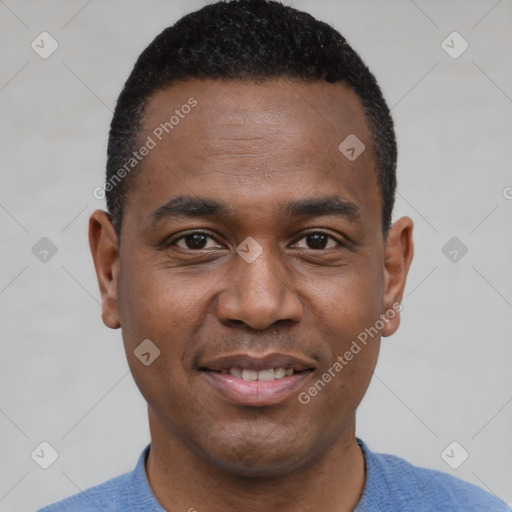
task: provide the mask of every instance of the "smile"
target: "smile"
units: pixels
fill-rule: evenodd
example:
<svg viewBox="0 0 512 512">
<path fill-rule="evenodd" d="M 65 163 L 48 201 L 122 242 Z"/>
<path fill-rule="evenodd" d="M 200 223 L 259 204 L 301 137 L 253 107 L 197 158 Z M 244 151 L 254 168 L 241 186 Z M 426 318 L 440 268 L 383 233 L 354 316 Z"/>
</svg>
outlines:
<svg viewBox="0 0 512 512">
<path fill-rule="evenodd" d="M 247 369 L 235 368 L 231 368 L 228 370 L 224 369 L 219 372 L 223 375 L 227 375 L 228 374 L 239 379 L 242 379 L 246 381 L 269 381 L 277 379 L 281 379 L 286 376 L 290 376 L 294 374 L 293 368 L 288 369 L 280 368 L 271 368 L 259 371 Z"/>
<path fill-rule="evenodd" d="M 316 363 L 300 357 L 282 354 L 270 354 L 266 356 L 257 356 L 246 354 L 240 354 L 229 356 L 221 357 L 206 363 L 200 367 L 200 372 L 210 386 L 225 400 L 237 405 L 259 407 L 275 405 L 295 396 L 305 382 L 313 373 Z"/>
</svg>

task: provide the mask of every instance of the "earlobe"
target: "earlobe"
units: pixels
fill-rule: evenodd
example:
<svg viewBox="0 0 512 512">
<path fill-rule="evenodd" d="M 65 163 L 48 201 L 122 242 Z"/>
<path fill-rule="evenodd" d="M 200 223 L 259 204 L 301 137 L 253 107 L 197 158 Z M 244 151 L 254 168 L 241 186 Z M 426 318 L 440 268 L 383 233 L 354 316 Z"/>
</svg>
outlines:
<svg viewBox="0 0 512 512">
<path fill-rule="evenodd" d="M 413 241 L 412 237 L 413 229 L 413 221 L 408 217 L 402 217 L 394 223 L 390 230 L 385 248 L 384 274 L 385 278 L 384 303 L 384 313 L 388 319 L 382 331 L 382 336 L 389 336 L 394 333 L 398 329 L 400 322 L 400 312 L 402 308 L 401 303 L 403 296 L 406 280 L 413 256 Z"/>
<path fill-rule="evenodd" d="M 89 244 L 94 263 L 102 301 L 102 321 L 110 328 L 115 329 L 120 327 L 120 322 L 118 308 L 118 297 L 117 292 L 120 260 L 119 259 L 119 250 L 117 237 L 113 226 L 110 217 L 107 212 L 100 210 L 96 210 L 91 216 L 89 222 Z"/>
</svg>

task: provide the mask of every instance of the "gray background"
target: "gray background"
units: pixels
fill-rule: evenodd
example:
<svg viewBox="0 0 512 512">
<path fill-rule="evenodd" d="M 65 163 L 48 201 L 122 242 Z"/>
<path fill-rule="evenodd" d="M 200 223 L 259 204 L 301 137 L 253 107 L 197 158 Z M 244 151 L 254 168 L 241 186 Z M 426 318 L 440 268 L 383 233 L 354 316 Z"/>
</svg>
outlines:
<svg viewBox="0 0 512 512">
<path fill-rule="evenodd" d="M 372 1 L 297 0 L 290 3 L 336 26 L 363 57 L 378 78 L 395 117 L 399 147 L 399 186 L 395 218 L 405 214 L 414 218 L 416 251 L 405 294 L 402 326 L 395 336 L 383 340 L 380 363 L 358 415 L 358 435 L 375 451 L 392 452 L 418 465 L 440 469 L 474 483 L 512 503 L 512 378 L 511 374 L 512 242 L 512 171 L 512 4 L 511 0 L 433 1 L 420 0 Z M 115 101 L 136 57 L 158 32 L 204 1 L 36 1 L 0 0 L 0 87 L 1 165 L 0 212 L 1 234 L 0 306 L 2 333 L 0 367 L 0 512 L 29 511 L 132 469 L 149 438 L 145 404 L 128 372 L 119 332 L 104 328 L 100 318 L 99 296 L 86 236 L 88 215 L 104 204 L 93 197 L 92 190 L 103 182 L 108 127 Z M 56 462 L 44 471 L 31 458 L 31 452 L 44 440 L 60 453 Z M 43 31 L 48 31 L 60 46 L 48 59 L 42 59 L 29 45 Z M 440 455 L 455 440 L 470 454 L 458 469 L 451 469 Z M 455 60 L 440 45 L 455 30 L 469 43 L 469 48 Z M 47 236 L 59 251 L 44 264 L 32 253 L 32 246 Z M 454 263 L 441 250 L 454 235 L 468 248 L 467 254 Z M 457 447 L 451 460 L 461 456 Z"/>
</svg>

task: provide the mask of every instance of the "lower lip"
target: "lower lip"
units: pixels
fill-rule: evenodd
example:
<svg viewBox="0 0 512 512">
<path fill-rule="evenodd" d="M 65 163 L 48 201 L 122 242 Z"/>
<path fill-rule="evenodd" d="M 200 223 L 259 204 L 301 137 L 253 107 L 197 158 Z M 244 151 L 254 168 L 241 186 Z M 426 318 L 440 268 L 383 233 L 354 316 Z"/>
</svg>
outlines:
<svg viewBox="0 0 512 512">
<path fill-rule="evenodd" d="M 253 406 L 268 406 L 277 404 L 288 398 L 299 390 L 304 384 L 305 380 L 312 375 L 313 371 L 305 371 L 281 378 L 268 381 L 247 381 L 228 375 L 213 371 L 203 371 L 202 373 L 209 382 L 232 402 L 240 405 Z"/>
</svg>

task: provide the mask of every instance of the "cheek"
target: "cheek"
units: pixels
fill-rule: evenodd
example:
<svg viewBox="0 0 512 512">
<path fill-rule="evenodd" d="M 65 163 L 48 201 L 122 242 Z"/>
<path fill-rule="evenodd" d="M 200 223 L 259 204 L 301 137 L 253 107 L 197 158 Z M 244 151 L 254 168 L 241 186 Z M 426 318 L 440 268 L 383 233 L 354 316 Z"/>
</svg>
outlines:
<svg viewBox="0 0 512 512">
<path fill-rule="evenodd" d="M 382 311 L 383 289 L 383 276 L 378 270 L 380 265 L 378 261 L 361 259 L 360 270 L 354 267 L 343 269 L 329 280 L 322 280 L 322 286 L 317 286 L 310 297 L 310 303 L 315 309 L 311 312 L 316 318 L 318 330 L 323 333 L 323 337 L 330 340 L 329 355 L 323 362 L 322 376 L 329 381 L 330 392 L 323 394 L 325 401 L 320 400 L 318 406 L 323 407 L 327 416 L 331 414 L 338 415 L 339 411 L 355 409 L 364 395 L 371 379 L 377 361 L 380 344 L 380 333 L 374 329 Z"/>
<path fill-rule="evenodd" d="M 328 279 L 316 280 L 309 280 L 309 304 L 315 315 L 325 323 L 326 327 L 334 332 L 343 332 L 347 335 L 356 336 L 365 329 L 375 324 L 383 308 L 384 288 L 384 277 L 381 269 L 382 263 L 374 256 L 366 257 L 362 256 L 337 272 L 330 275 Z"/>
<path fill-rule="evenodd" d="M 119 309 L 123 341 L 128 362 L 136 383 L 144 396 L 151 404 L 151 397 L 156 397 L 165 387 L 167 392 L 179 386 L 183 379 L 182 356 L 185 349 L 187 336 L 183 329 L 189 329 L 193 300 L 186 295 L 186 290 L 179 289 L 179 293 L 166 281 L 163 271 L 133 260 L 124 260 L 121 265 L 119 285 Z"/>
<path fill-rule="evenodd" d="M 188 334 L 184 331 L 190 327 L 186 316 L 191 314 L 186 294 L 173 291 L 161 276 L 161 271 L 148 269 L 144 272 L 133 271 L 128 264 L 121 269 L 119 290 L 120 316 L 123 341 L 126 355 L 132 376 L 140 392 L 154 412 L 165 410 L 172 404 L 173 410 L 178 417 L 194 414 L 195 404 L 186 402 L 187 390 L 187 375 L 183 366 L 183 355 L 186 350 Z"/>
<path fill-rule="evenodd" d="M 191 356 L 200 341 L 199 330 L 203 324 L 212 284 L 220 278 L 208 273 L 201 277 L 188 274 L 179 276 L 176 269 L 162 268 L 161 264 L 145 261 L 143 257 L 124 258 L 121 265 L 119 283 L 119 308 L 123 340 L 129 365 L 139 389 L 149 403 L 159 400 L 164 388 L 168 396 L 174 396 L 173 402 L 178 403 L 188 384 L 192 362 Z M 157 347 L 158 357 L 147 367 L 137 358 L 136 353 L 141 342 L 149 339 Z"/>
<path fill-rule="evenodd" d="M 165 269 L 143 261 L 134 260 L 121 264 L 119 291 L 119 307 L 122 327 L 126 332 L 130 340 L 135 336 L 158 340 L 164 343 L 184 328 L 193 325 L 194 313 L 200 298 L 205 292 L 204 287 L 192 285 L 192 280 L 183 283 L 176 279 L 169 279 L 173 269 Z"/>
</svg>

